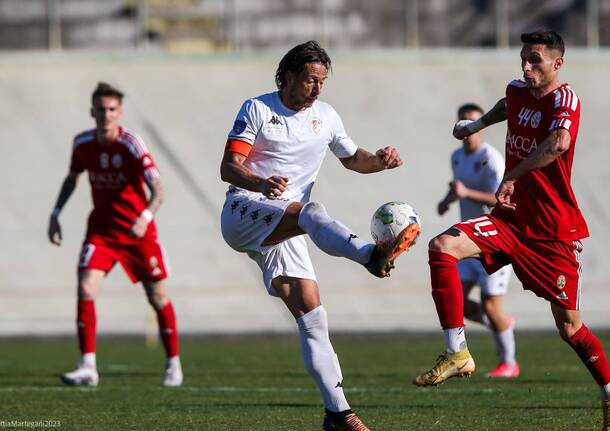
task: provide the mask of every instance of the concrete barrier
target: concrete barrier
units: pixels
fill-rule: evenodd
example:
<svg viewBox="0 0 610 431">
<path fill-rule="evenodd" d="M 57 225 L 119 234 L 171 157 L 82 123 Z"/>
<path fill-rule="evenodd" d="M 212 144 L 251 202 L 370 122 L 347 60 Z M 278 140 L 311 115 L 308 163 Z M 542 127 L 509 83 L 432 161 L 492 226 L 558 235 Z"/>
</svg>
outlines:
<svg viewBox="0 0 610 431">
<path fill-rule="evenodd" d="M 282 52 L 211 57 L 173 57 L 156 54 L 120 54 L 0 55 L 0 143 L 2 157 L 0 207 L 0 335 L 74 333 L 76 261 L 91 204 L 87 180 L 82 177 L 76 192 L 61 215 L 65 243 L 58 249 L 45 240 L 48 217 L 69 164 L 72 135 L 94 125 L 88 114 L 90 93 L 98 80 L 107 80 L 123 88 L 127 94 L 123 124 L 142 134 L 159 166 L 168 196 L 158 216 L 160 235 L 172 261 L 173 275 L 168 283 L 183 332 L 201 333 L 262 331 L 281 332 L 294 330 L 292 319 L 278 299 L 267 297 L 256 265 L 224 244 L 219 231 L 219 215 L 226 187 L 219 179 L 219 165 L 226 136 L 243 99 L 274 89 L 273 75 Z M 520 76 L 518 51 L 442 51 L 333 53 L 334 69 L 322 97 L 336 108 L 354 142 L 370 151 L 389 144 L 398 147 L 406 163 L 402 169 L 364 176 L 346 171 L 331 154 L 326 160 L 312 196 L 326 205 L 329 212 L 367 239 L 371 214 L 378 205 L 389 200 L 406 200 L 420 212 L 424 229 L 418 245 L 400 260 L 390 280 L 376 280 L 354 263 L 328 256 L 310 247 L 333 330 L 432 330 L 439 327 L 429 291 L 426 241 L 458 220 L 457 207 L 441 219 L 435 212 L 436 204 L 443 196 L 450 176 L 449 153 L 460 144 L 450 136 L 457 105 L 470 100 L 489 108 L 502 96 L 507 82 Z M 610 203 L 606 197 L 610 178 L 610 127 L 607 117 L 607 88 L 610 83 L 610 53 L 568 50 L 562 78 L 570 83 L 582 101 L 582 119 L 573 175 L 575 190 L 593 236 L 585 241 L 582 309 L 588 325 L 610 327 L 610 265 L 605 263 L 610 219 Z M 132 286 L 120 268 L 115 268 L 98 293 L 98 326 L 101 333 L 141 332 L 154 330 L 155 322 L 140 287 Z M 522 328 L 552 328 L 548 304 L 523 291 L 515 278 L 505 304 Z M 505 126 L 496 125 L 485 134 L 495 147 L 503 148 Z"/>
</svg>

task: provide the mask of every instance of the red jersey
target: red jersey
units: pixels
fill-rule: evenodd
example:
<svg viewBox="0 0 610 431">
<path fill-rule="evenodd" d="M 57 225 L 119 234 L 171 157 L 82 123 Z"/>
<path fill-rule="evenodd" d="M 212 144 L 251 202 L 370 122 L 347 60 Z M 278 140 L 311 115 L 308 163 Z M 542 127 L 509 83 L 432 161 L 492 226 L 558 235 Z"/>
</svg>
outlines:
<svg viewBox="0 0 610 431">
<path fill-rule="evenodd" d="M 159 172 L 146 146 L 141 138 L 127 129 L 120 127 L 118 139 L 110 143 L 99 143 L 96 139 L 95 129 L 80 133 L 74 138 L 70 171 L 77 173 L 88 171 L 93 203 L 93 209 L 88 219 L 87 238 L 96 237 L 121 243 L 131 243 L 139 241 L 129 234 L 133 222 L 148 205 L 148 200 L 144 186 L 144 178 L 149 182 L 159 177 Z M 149 224 L 145 237 L 157 237 L 156 226 L 153 219 Z"/>
<path fill-rule="evenodd" d="M 571 186 L 571 172 L 580 119 L 580 103 L 575 93 L 567 84 L 563 84 L 552 92 L 539 99 L 534 97 L 523 81 L 515 80 L 508 85 L 506 91 L 507 128 L 506 147 L 506 165 L 505 172 L 509 172 L 524 159 L 528 157 L 549 135 L 554 129 L 563 128 L 570 132 L 571 139 L 569 149 L 544 168 L 532 170 L 515 182 L 515 189 L 510 201 L 517 203 L 517 209 L 513 212 L 496 209 L 494 215 L 514 225 L 526 237 L 534 239 L 573 241 L 589 236 L 588 228 L 579 208 Z"/>
</svg>

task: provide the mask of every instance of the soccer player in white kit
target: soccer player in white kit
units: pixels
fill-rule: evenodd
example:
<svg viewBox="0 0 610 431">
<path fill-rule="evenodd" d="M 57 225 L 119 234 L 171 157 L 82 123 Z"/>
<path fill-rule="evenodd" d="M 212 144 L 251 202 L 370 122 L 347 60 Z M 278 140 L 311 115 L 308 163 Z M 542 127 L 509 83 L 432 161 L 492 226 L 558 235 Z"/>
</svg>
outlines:
<svg viewBox="0 0 610 431">
<path fill-rule="evenodd" d="M 324 430 L 364 431 L 369 430 L 351 410 L 343 392 L 341 371 L 337 357 L 329 340 L 327 314 L 321 303 L 319 290 L 303 234 L 307 234 L 320 249 L 333 256 L 342 256 L 361 264 L 378 277 L 388 277 L 395 258 L 412 244 L 419 233 L 419 226 L 414 224 L 406 228 L 392 244 L 375 245 L 363 241 L 344 225 L 328 215 L 323 205 L 310 201 L 310 193 L 328 148 L 347 169 L 362 173 L 370 173 L 402 166 L 402 160 L 394 147 L 385 147 L 373 154 L 356 146 L 346 133 L 339 115 L 330 105 L 318 100 L 332 62 L 324 50 L 314 40 L 293 47 L 280 61 L 275 77 L 278 90 L 245 101 L 229 134 L 221 167 L 221 178 L 230 184 L 221 216 L 222 233 L 225 240 L 235 251 L 247 253 L 261 268 L 264 282 L 269 294 L 281 298 L 297 321 L 305 368 L 317 383 L 325 406 Z"/>
<path fill-rule="evenodd" d="M 494 334 L 500 364 L 486 375 L 492 378 L 514 378 L 519 376 L 520 370 L 515 355 L 514 320 L 502 311 L 502 297 L 506 294 L 513 269 L 509 264 L 489 276 L 480 261 L 471 257 L 458 262 L 458 269 L 464 292 L 464 316 L 469 319 L 488 326 Z M 438 205 L 438 212 L 441 216 L 448 210 L 451 203 L 459 199 L 462 222 L 489 213 L 496 203 L 495 192 L 501 182 L 504 172 L 504 160 L 500 152 L 483 140 L 481 133 L 476 133 L 464 138 L 462 147 L 452 152 L 451 161 L 453 178 L 446 196 Z M 481 107 L 475 104 L 469 103 L 458 107 L 458 120 L 478 120 L 484 113 Z M 481 292 L 481 303 L 471 300 L 467 297 L 475 285 L 479 285 Z"/>
</svg>

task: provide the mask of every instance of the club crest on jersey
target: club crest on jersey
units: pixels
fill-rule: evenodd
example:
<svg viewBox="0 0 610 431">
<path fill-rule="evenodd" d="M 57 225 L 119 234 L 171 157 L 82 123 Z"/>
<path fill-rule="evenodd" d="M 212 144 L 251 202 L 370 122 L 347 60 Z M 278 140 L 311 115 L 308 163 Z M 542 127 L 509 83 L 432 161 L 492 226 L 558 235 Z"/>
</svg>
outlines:
<svg viewBox="0 0 610 431">
<path fill-rule="evenodd" d="M 121 167 L 123 162 L 120 154 L 116 154 L 112 156 L 111 162 L 113 167 L 117 169 Z"/>
<path fill-rule="evenodd" d="M 310 127 L 313 133 L 317 135 L 320 131 L 322 126 L 322 123 L 320 119 L 318 118 L 312 118 L 314 119 L 310 120 Z"/>
<path fill-rule="evenodd" d="M 108 169 L 109 167 L 109 157 L 108 153 L 101 153 L 100 156 L 100 167 L 103 169 Z"/>
<path fill-rule="evenodd" d="M 533 115 L 530 122 L 532 128 L 537 128 L 540 123 L 541 117 L 541 113 L 542 112 L 538 111 L 533 114 Z"/>
<path fill-rule="evenodd" d="M 563 290 L 566 285 L 566 279 L 564 275 L 560 275 L 557 279 L 556 283 L 558 288 Z"/>
</svg>

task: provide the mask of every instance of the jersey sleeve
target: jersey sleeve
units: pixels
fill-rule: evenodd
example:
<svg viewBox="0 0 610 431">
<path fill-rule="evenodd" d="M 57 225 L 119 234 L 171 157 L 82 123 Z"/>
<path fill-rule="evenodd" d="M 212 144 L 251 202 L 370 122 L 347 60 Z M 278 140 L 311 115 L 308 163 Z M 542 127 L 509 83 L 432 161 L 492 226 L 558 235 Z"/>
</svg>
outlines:
<svg viewBox="0 0 610 431">
<path fill-rule="evenodd" d="M 228 135 L 228 140 L 235 140 L 245 142 L 253 146 L 261 126 L 261 120 L 262 116 L 259 108 L 253 99 L 250 99 L 245 101 L 237 115 L 232 128 Z"/>
<path fill-rule="evenodd" d="M 549 131 L 555 130 L 561 128 L 568 130 L 574 139 L 578 128 L 580 111 L 579 100 L 575 93 L 568 85 L 556 89 L 555 94 L 552 118 L 549 128 Z"/>
<path fill-rule="evenodd" d="M 345 130 L 341 119 L 336 111 L 331 106 L 330 109 L 329 117 L 332 134 L 332 138 L 329 144 L 329 148 L 337 158 L 345 158 L 353 156 L 356 152 L 358 148 L 357 146 L 347 134 Z"/>
<path fill-rule="evenodd" d="M 131 131 L 124 129 L 123 133 L 125 142 L 130 153 L 134 159 L 133 165 L 135 170 L 136 175 L 144 177 L 146 182 L 150 183 L 156 179 L 160 178 L 160 173 L 143 139 Z"/>
<path fill-rule="evenodd" d="M 84 171 L 84 166 L 82 162 L 80 157 L 81 151 L 78 150 L 78 145 L 75 138 L 72 148 L 71 160 L 69 169 L 71 173 L 72 172 L 79 174 Z"/>
</svg>

